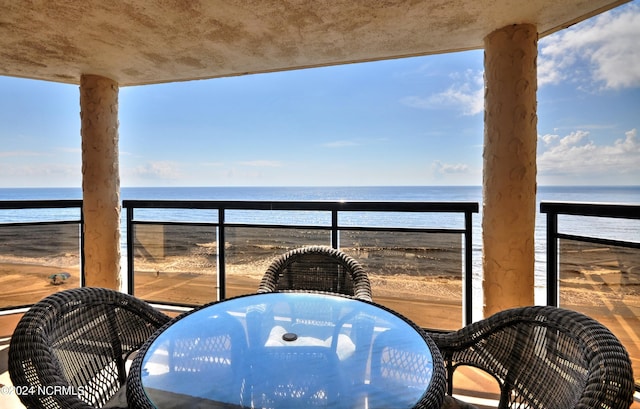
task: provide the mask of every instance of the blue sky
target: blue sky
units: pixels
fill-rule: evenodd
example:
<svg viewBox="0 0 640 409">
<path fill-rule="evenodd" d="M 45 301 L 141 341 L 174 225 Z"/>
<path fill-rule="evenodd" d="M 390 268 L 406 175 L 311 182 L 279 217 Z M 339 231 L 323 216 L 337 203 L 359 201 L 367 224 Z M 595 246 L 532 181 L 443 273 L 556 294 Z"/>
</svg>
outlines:
<svg viewBox="0 0 640 409">
<path fill-rule="evenodd" d="M 480 185 L 482 180 L 483 108 L 483 50 L 451 54 L 201 81 L 121 88 L 119 97 L 121 186 L 129 186 L 454 185 Z M 538 41 L 538 185 L 640 185 L 640 0 L 635 1 Z M 81 187 L 81 147 L 78 86 L 6 77 L 0 77 L 0 187 Z"/>
</svg>

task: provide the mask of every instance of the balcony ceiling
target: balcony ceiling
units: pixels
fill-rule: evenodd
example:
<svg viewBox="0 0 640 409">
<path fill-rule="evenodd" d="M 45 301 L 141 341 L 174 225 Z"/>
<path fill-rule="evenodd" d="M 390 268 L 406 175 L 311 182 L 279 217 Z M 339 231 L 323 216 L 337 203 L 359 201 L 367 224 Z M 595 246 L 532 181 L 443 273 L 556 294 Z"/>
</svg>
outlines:
<svg viewBox="0 0 640 409">
<path fill-rule="evenodd" d="M 626 2 L 619 0 L 329 0 L 120 0 L 0 0 L 0 75 L 79 84 L 81 74 L 95 74 L 108 77 L 125 86 L 210 78 L 451 52 L 482 48 L 484 36 L 499 28 L 516 23 L 535 23 L 542 37 Z"/>
</svg>

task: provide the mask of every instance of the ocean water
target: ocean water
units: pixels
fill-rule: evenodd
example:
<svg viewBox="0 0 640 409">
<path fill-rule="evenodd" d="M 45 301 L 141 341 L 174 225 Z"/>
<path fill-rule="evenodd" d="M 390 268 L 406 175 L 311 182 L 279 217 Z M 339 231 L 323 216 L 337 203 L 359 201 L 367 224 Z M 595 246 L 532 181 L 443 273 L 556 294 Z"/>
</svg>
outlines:
<svg viewBox="0 0 640 409">
<path fill-rule="evenodd" d="M 121 188 L 121 199 L 158 200 L 257 200 L 275 201 L 279 200 L 298 201 L 409 201 L 436 202 L 475 202 L 479 203 L 480 213 L 473 215 L 473 268 L 476 285 L 481 285 L 480 275 L 482 260 L 482 233 L 481 228 L 482 190 L 480 186 L 394 186 L 390 187 L 207 187 Z M 544 186 L 538 188 L 535 242 L 537 282 L 543 282 L 546 271 L 546 215 L 539 213 L 539 203 L 544 201 L 631 204 L 640 205 L 640 187 Z M 559 219 L 560 232 L 569 234 L 588 235 L 590 231 L 596 231 L 599 238 L 640 242 L 640 221 L 564 216 Z M 400 222 L 415 226 L 458 228 L 464 227 L 462 215 L 437 214 L 402 216 L 399 221 L 396 215 L 375 214 L 375 226 L 396 225 Z M 81 199 L 82 195 L 80 188 L 0 188 L 0 200 L 36 200 Z M 56 219 L 60 217 L 79 217 L 77 210 L 54 209 L 48 212 L 25 210 L 0 210 L 0 223 L 7 223 Z M 316 213 L 300 212 L 293 215 L 289 212 L 284 212 L 268 222 L 277 223 L 285 220 L 308 224 L 325 223 L 329 221 L 315 219 L 321 216 Z M 155 220 L 183 220 L 193 216 L 193 212 L 180 212 L 164 209 L 161 213 L 152 213 L 145 216 Z M 235 213 L 238 222 L 259 222 L 265 213 L 245 211 Z M 340 219 L 341 225 L 350 224 L 367 225 L 370 221 L 357 215 L 352 219 Z M 199 212 L 197 217 L 208 217 L 207 213 Z"/>
</svg>

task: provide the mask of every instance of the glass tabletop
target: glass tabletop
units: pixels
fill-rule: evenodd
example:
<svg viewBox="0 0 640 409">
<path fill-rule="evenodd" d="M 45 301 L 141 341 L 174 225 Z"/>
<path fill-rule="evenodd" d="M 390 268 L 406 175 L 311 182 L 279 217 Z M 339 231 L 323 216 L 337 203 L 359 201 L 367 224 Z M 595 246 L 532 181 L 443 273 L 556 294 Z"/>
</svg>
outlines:
<svg viewBox="0 0 640 409">
<path fill-rule="evenodd" d="M 342 408 L 412 408 L 429 389 L 433 367 L 433 359 L 425 335 L 409 320 L 381 306 L 342 296 L 312 293 L 267 293 L 238 297 L 209 305 L 182 316 L 155 337 L 143 353 L 140 371 L 141 383 L 148 400 L 159 409 L 178 407 L 202 408 L 298 408 L 319 407 Z"/>
</svg>

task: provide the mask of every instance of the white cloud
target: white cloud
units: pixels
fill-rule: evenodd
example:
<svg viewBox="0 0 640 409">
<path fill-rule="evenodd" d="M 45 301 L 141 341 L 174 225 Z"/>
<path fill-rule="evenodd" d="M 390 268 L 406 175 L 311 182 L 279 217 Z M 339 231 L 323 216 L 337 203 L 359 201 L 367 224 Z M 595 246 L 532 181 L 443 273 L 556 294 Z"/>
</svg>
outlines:
<svg viewBox="0 0 640 409">
<path fill-rule="evenodd" d="M 559 138 L 559 135 L 549 134 L 545 135 L 539 136 L 539 141 L 540 139 L 543 143 L 548 145 L 552 143 Z"/>
<path fill-rule="evenodd" d="M 589 135 L 589 133 L 588 132 L 579 130 L 580 131 L 573 132 L 570 134 L 562 138 L 559 143 L 561 148 L 570 147 L 577 144 L 583 139 Z"/>
<path fill-rule="evenodd" d="M 625 133 L 625 137 L 617 139 L 610 145 L 599 145 L 589 139 L 589 132 L 578 130 L 562 137 L 558 135 L 545 135 L 539 136 L 538 158 L 537 162 L 539 175 L 548 182 L 558 181 L 577 180 L 607 182 L 612 184 L 629 183 L 637 183 L 640 179 L 640 143 L 637 136 L 637 130 L 633 129 Z M 605 176 L 609 180 L 603 180 Z"/>
<path fill-rule="evenodd" d="M 632 3 L 595 17 L 573 27 L 541 39 L 539 43 L 538 72 L 538 86 L 560 83 L 564 81 L 582 81 L 581 86 L 589 86 L 594 83 L 603 88 L 616 89 L 640 86 L 640 16 L 640 5 Z M 427 96 L 407 96 L 400 101 L 410 107 L 422 109 L 454 108 L 459 110 L 465 115 L 474 115 L 484 112 L 484 87 L 482 71 L 468 70 L 464 72 L 454 72 L 449 76 L 453 82 L 445 91 Z"/>
<path fill-rule="evenodd" d="M 462 73 L 458 72 L 453 72 L 450 76 L 454 81 L 450 87 L 443 91 L 426 97 L 414 96 L 409 96 L 402 99 L 401 102 L 406 105 L 414 108 L 423 109 L 454 108 L 459 110 L 465 115 L 475 115 L 484 111 L 484 90 L 483 71 L 478 71 L 468 70 Z"/>
<path fill-rule="evenodd" d="M 0 185 L 7 187 L 27 187 L 32 186 L 45 187 L 81 186 L 81 166 L 52 163 L 43 163 L 33 164 L 29 163 L 21 164 L 14 164 L 0 163 Z"/>
<path fill-rule="evenodd" d="M 433 171 L 438 174 L 453 174 L 467 173 L 471 170 L 468 165 L 459 163 L 455 164 L 451 164 L 443 163 L 439 161 L 435 161 L 432 165 Z"/>
<path fill-rule="evenodd" d="M 154 162 L 150 162 L 133 168 L 131 172 L 135 178 L 161 179 L 172 180 L 181 178 L 182 173 L 177 163 L 169 161 L 156 161 Z"/>
<path fill-rule="evenodd" d="M 24 177 L 26 176 L 46 179 L 47 177 L 58 176 L 78 176 L 81 174 L 81 170 L 79 166 L 74 166 L 62 164 L 50 163 L 44 164 L 25 164 L 27 165 L 17 167 L 13 166 L 5 166 L 2 173 L 6 176 L 13 176 Z"/>
<path fill-rule="evenodd" d="M 617 89 L 640 86 L 640 48 L 637 43 L 640 39 L 640 5 L 634 3 L 623 6 L 593 18 L 570 28 L 541 39 L 539 43 L 538 74 L 538 85 L 555 84 L 565 81 L 577 81 L 581 78 L 585 83 L 596 82 L 600 88 Z M 586 63 L 586 72 L 581 66 Z"/>
</svg>

